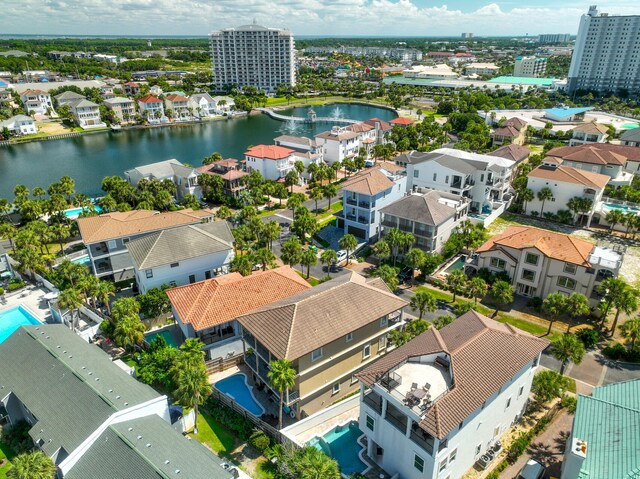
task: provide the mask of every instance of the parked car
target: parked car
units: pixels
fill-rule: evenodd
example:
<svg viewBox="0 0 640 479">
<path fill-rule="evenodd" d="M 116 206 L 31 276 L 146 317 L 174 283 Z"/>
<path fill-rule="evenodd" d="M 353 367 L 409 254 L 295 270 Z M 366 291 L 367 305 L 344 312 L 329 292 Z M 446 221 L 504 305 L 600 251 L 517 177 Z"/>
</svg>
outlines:
<svg viewBox="0 0 640 479">
<path fill-rule="evenodd" d="M 401 283 L 404 283 L 410 279 L 413 273 L 413 269 L 409 267 L 405 267 L 399 272 L 398 277 L 398 278 Z"/>
<path fill-rule="evenodd" d="M 339 250 L 337 253 L 337 259 L 336 261 L 338 265 L 347 260 L 348 254 L 347 256 L 347 251 L 343 250 Z"/>
<path fill-rule="evenodd" d="M 544 478 L 546 471 L 545 467 L 536 461 L 532 459 L 530 459 L 520 472 L 517 477 L 517 479 L 540 479 Z"/>
</svg>

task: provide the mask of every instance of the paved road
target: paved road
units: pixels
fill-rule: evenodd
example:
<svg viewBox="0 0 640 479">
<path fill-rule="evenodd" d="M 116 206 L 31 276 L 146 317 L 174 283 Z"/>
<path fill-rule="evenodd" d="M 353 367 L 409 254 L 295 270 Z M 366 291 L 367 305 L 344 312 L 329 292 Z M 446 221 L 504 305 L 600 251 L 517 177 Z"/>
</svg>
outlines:
<svg viewBox="0 0 640 479">
<path fill-rule="evenodd" d="M 455 316 L 449 303 L 437 300 L 437 310 L 433 312 L 424 312 L 423 319 L 427 321 L 431 321 L 439 316 L 448 315 Z M 396 294 L 402 298 L 409 302 L 415 294 L 412 290 L 406 289 L 406 285 L 403 285 Z M 407 305 L 404 310 L 407 313 L 418 318 L 419 314 L 418 311 L 409 305 Z"/>
</svg>

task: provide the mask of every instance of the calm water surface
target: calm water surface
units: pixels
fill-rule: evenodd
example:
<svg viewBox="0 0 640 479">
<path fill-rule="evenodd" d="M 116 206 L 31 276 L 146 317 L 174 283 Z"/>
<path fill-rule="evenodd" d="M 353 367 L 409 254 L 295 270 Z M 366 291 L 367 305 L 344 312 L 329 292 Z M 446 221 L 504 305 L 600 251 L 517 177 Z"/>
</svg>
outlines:
<svg viewBox="0 0 640 479">
<path fill-rule="evenodd" d="M 284 134 L 311 136 L 318 132 L 330 129 L 330 124 L 307 125 L 276 121 L 262 114 L 240 119 L 206 122 L 202 124 L 109 132 L 51 141 L 30 143 L 0 148 L 0 197 L 12 199 L 14 186 L 22 183 L 31 188 L 38 186 L 46 187 L 64 175 L 70 175 L 76 182 L 76 191 L 91 195 L 99 195 L 102 178 L 112 175 L 122 175 L 125 170 L 141 165 L 173 158 L 198 167 L 203 158 L 218 150 L 224 157 L 242 158 L 247 146 L 263 143 L 271 144 L 274 137 Z M 352 104 L 314 106 L 319 117 L 329 116 L 364 120 L 374 117 L 389 120 L 396 116 L 395 112 L 382 108 Z M 306 116 L 309 107 L 300 107 L 282 111 L 286 115 Z"/>
</svg>

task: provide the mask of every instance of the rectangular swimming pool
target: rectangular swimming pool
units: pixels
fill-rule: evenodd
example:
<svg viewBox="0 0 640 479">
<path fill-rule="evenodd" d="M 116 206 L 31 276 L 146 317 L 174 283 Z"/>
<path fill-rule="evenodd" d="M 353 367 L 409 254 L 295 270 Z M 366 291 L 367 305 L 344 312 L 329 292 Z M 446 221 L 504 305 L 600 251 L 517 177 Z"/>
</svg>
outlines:
<svg viewBox="0 0 640 479">
<path fill-rule="evenodd" d="M 358 438 L 363 434 L 360 430 L 357 421 L 352 421 L 347 424 L 337 426 L 320 437 L 316 436 L 309 441 L 308 445 L 312 446 L 323 452 L 328 456 L 336 460 L 343 475 L 350 476 L 355 473 L 362 473 L 367 469 L 367 465 L 360 459 L 360 452 L 363 448 L 358 442 Z"/>
<path fill-rule="evenodd" d="M 7 310 L 0 311 L 0 343 L 7 339 L 11 334 L 21 326 L 26 325 L 38 325 L 43 323 L 25 308 L 22 306 L 18 306 Z"/>
<path fill-rule="evenodd" d="M 64 211 L 64 215 L 68 218 L 73 219 L 77 218 L 84 210 L 83 208 L 72 208 L 74 209 L 69 209 Z M 97 213 L 101 213 L 102 209 L 98 205 L 94 205 L 95 210 Z"/>
</svg>

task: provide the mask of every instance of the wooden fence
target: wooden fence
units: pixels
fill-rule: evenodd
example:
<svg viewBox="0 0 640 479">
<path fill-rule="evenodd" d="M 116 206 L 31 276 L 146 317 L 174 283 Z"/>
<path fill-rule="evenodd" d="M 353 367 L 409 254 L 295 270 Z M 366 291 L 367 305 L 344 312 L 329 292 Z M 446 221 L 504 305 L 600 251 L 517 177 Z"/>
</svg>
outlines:
<svg viewBox="0 0 640 479">
<path fill-rule="evenodd" d="M 219 358 L 207 361 L 205 364 L 207 369 L 207 373 L 210 374 L 221 372 L 234 366 L 241 365 L 244 361 L 244 355 L 238 355 L 228 358 Z"/>
</svg>

